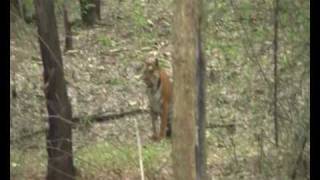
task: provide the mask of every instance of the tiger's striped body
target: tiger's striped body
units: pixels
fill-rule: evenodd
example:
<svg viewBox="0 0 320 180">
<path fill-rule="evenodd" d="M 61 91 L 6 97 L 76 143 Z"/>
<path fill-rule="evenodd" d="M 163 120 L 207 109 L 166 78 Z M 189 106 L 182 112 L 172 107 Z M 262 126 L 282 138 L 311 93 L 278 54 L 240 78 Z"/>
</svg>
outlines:
<svg viewBox="0 0 320 180">
<path fill-rule="evenodd" d="M 143 77 L 144 81 L 147 86 L 147 92 L 149 100 L 149 104 L 151 112 L 153 134 L 152 138 L 155 140 L 159 140 L 165 137 L 165 135 L 170 136 L 171 134 L 172 109 L 172 84 L 168 75 L 165 70 L 160 68 L 158 60 L 153 61 L 149 60 L 145 62 L 145 68 Z M 161 120 L 160 123 L 160 133 L 157 132 L 157 122 L 159 115 Z"/>
</svg>

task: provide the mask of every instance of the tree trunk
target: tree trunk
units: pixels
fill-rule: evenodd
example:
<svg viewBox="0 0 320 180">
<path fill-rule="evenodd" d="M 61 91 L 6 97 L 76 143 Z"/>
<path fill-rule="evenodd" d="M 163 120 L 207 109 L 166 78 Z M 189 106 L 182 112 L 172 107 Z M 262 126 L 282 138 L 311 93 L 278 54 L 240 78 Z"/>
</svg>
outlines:
<svg viewBox="0 0 320 180">
<path fill-rule="evenodd" d="M 33 22 L 35 15 L 31 7 L 29 6 L 27 6 L 27 4 L 25 0 L 20 0 L 22 5 L 22 11 L 23 17 L 25 22 L 30 24 L 31 23 Z"/>
<path fill-rule="evenodd" d="M 196 11 L 199 13 L 195 16 L 197 20 L 194 23 L 196 30 L 195 34 L 196 36 L 196 63 L 197 61 L 196 68 L 196 78 L 197 102 L 196 117 L 197 131 L 198 135 L 196 136 L 198 144 L 196 144 L 196 170 L 197 180 L 204 180 L 208 179 L 206 169 L 207 171 L 206 160 L 206 152 L 205 139 L 206 121 L 205 116 L 206 118 L 205 103 L 205 82 L 206 66 L 206 62 L 202 52 L 202 40 L 201 27 L 203 27 L 202 19 L 202 2 L 203 1 L 199 0 L 198 4 L 198 10 Z"/>
<path fill-rule="evenodd" d="M 96 12 L 98 20 L 101 20 L 101 0 L 95 0 L 96 10 Z"/>
<path fill-rule="evenodd" d="M 204 154 L 203 148 L 204 142 L 196 145 L 196 138 L 201 136 L 200 140 L 204 137 L 202 133 L 196 130 L 196 123 L 204 130 L 204 119 L 205 115 L 204 109 L 204 81 L 203 77 L 205 64 L 201 54 L 200 24 L 201 0 L 177 0 L 176 2 L 174 24 L 174 44 L 173 63 L 173 75 L 174 81 L 173 85 L 174 93 L 173 105 L 174 111 L 172 142 L 172 153 L 173 161 L 174 179 L 181 180 L 194 180 L 202 177 L 202 172 L 196 172 L 196 166 L 203 168 L 206 166 L 198 164 L 204 162 L 204 156 L 197 160 L 195 155 Z"/>
<path fill-rule="evenodd" d="M 68 4 L 67 6 L 68 1 L 64 1 L 63 5 L 64 19 L 65 36 L 65 51 L 67 51 L 73 49 L 72 35 L 71 24 L 68 18 Z"/>
<path fill-rule="evenodd" d="M 279 4 L 279 0 L 275 0 L 274 13 L 274 32 L 273 47 L 273 51 L 274 69 L 274 101 L 273 99 L 274 110 L 273 114 L 274 118 L 274 123 L 275 141 L 276 147 L 278 147 L 278 143 L 279 139 L 278 134 L 279 130 L 278 123 L 278 117 L 277 108 L 278 110 L 277 103 L 278 81 L 277 73 L 278 55 L 278 18 Z"/>
<path fill-rule="evenodd" d="M 44 68 L 44 88 L 48 113 L 49 116 L 48 121 L 49 127 L 47 135 L 47 149 L 48 155 L 47 178 L 49 180 L 68 180 L 74 179 L 74 170 L 72 148 L 72 143 L 71 118 L 72 118 L 71 105 L 68 98 L 67 93 L 63 70 L 63 67 L 56 22 L 54 11 L 54 4 L 52 0 L 36 0 L 34 1 L 37 17 L 37 22 L 41 55 Z"/>
<path fill-rule="evenodd" d="M 96 23 L 97 15 L 95 3 L 96 0 L 79 0 L 80 2 L 80 7 L 82 20 L 84 23 L 85 24 L 89 26 L 92 26 Z"/>
<path fill-rule="evenodd" d="M 10 8 L 14 14 L 13 16 L 14 18 L 19 17 L 23 18 L 23 6 L 21 0 L 10 0 Z"/>
</svg>

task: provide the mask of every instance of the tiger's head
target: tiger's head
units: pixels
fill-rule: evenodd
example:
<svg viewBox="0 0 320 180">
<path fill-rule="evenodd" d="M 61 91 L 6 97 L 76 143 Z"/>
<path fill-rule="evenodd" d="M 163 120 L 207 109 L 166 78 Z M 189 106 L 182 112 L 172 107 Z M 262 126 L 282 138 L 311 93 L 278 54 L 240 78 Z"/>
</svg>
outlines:
<svg viewBox="0 0 320 180">
<path fill-rule="evenodd" d="M 147 58 L 149 59 L 145 60 L 144 65 L 143 79 L 145 83 L 149 88 L 157 86 L 160 76 L 160 69 L 159 60 L 156 58 Z"/>
</svg>

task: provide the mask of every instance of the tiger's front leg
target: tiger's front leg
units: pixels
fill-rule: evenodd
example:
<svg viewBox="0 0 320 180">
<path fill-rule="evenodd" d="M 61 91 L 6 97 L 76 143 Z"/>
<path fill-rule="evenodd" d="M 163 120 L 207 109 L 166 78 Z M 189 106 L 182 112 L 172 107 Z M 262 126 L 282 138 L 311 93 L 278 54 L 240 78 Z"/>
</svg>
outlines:
<svg viewBox="0 0 320 180">
<path fill-rule="evenodd" d="M 161 116 L 161 121 L 160 130 L 159 139 L 161 139 L 165 137 L 168 125 L 168 107 L 169 109 L 168 103 L 166 100 L 164 103 L 163 101 Z"/>
</svg>

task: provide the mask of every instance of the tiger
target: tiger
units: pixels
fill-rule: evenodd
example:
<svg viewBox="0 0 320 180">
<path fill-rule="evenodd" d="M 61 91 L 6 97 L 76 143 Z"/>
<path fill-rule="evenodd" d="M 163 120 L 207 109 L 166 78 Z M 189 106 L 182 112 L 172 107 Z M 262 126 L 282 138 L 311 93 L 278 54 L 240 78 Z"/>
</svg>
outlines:
<svg viewBox="0 0 320 180">
<path fill-rule="evenodd" d="M 143 80 L 147 87 L 147 92 L 149 103 L 150 113 L 152 121 L 152 128 L 153 134 L 151 138 L 156 141 L 163 139 L 165 136 L 170 138 L 171 134 L 172 110 L 172 83 L 167 73 L 164 69 L 160 67 L 158 59 L 148 58 L 150 59 L 145 60 L 144 65 Z M 157 120 L 160 115 L 160 131 L 161 132 L 157 133 Z"/>
</svg>

